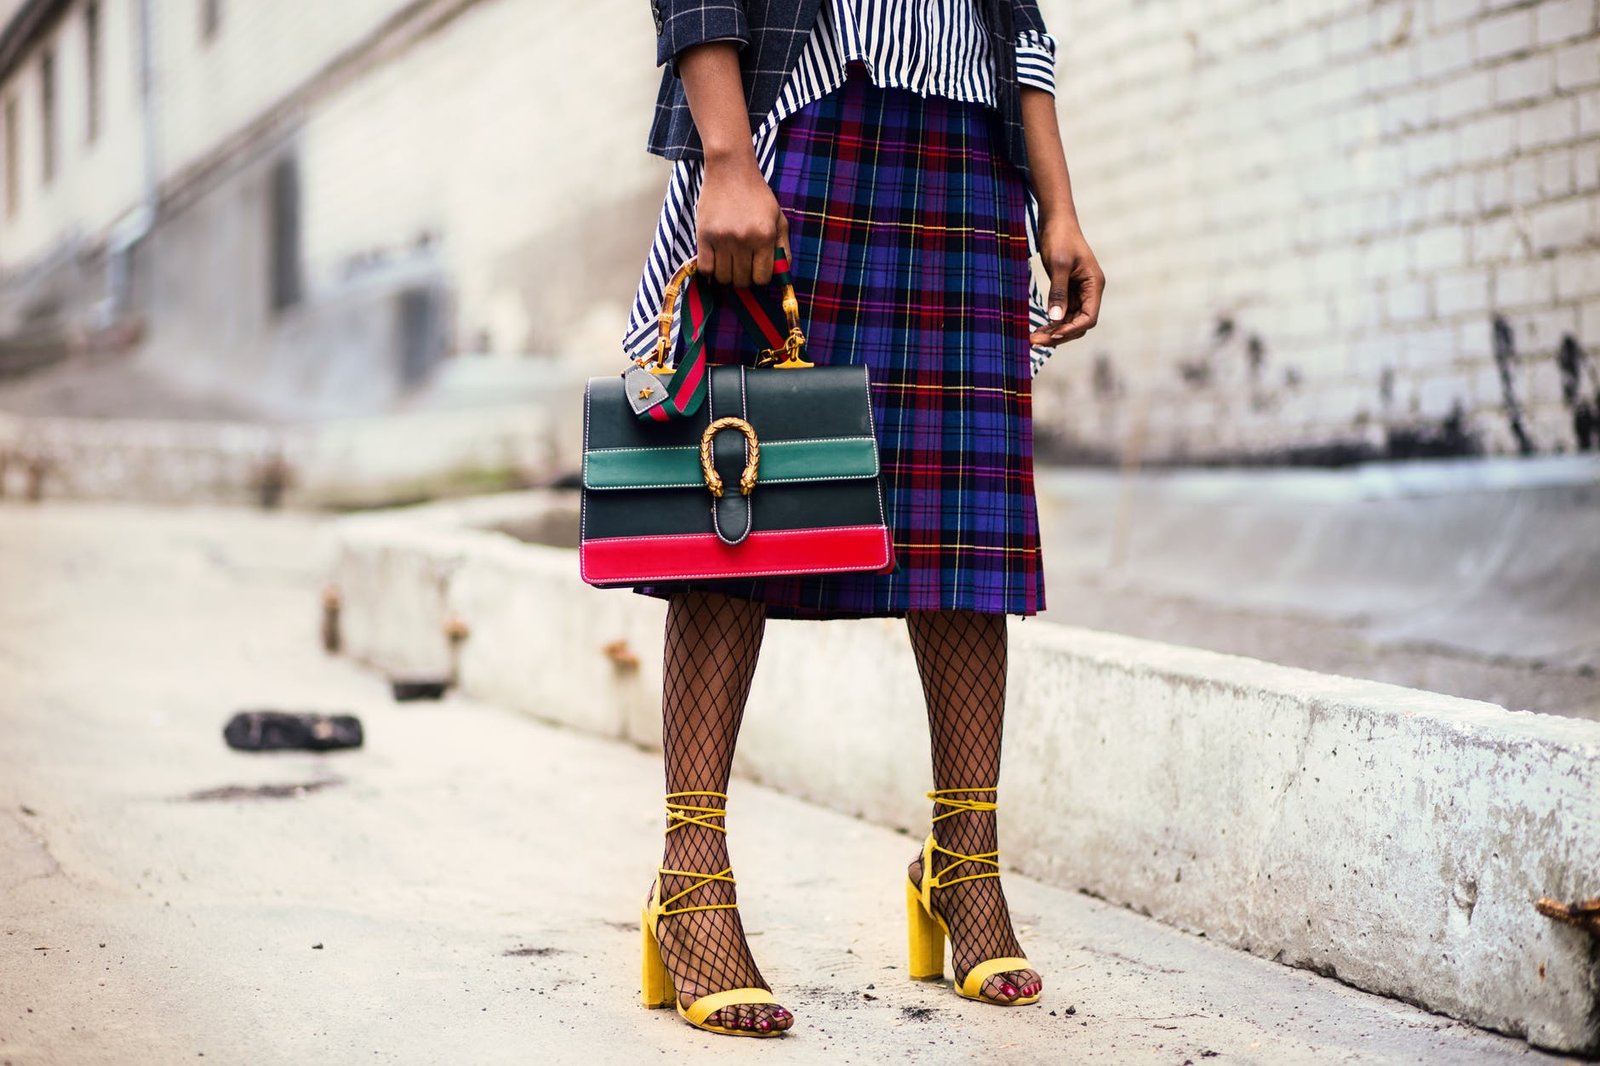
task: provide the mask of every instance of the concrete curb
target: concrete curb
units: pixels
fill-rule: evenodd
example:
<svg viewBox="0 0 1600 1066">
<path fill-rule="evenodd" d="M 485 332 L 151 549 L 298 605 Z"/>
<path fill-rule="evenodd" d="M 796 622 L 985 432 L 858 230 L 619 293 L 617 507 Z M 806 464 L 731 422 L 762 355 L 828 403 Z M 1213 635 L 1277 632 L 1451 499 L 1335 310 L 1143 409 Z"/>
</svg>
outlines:
<svg viewBox="0 0 1600 1066">
<path fill-rule="evenodd" d="M 1081 889 L 1231 945 L 1569 1052 L 1600 1053 L 1600 944 L 1533 911 L 1535 897 L 1575 898 L 1600 893 L 1600 725 L 1039 622 L 1014 624 L 1003 834 L 1009 863 L 1052 884 Z M 571 551 L 527 545 L 482 529 L 528 515 L 527 495 L 353 518 L 341 523 L 335 579 L 343 594 L 343 634 L 350 655 L 392 670 L 454 671 L 464 692 L 554 721 L 653 747 L 658 741 L 659 644 L 663 609 L 657 601 L 583 586 Z M 920 692 L 900 622 L 875 620 L 828 624 L 772 622 L 736 767 L 741 774 L 824 805 L 919 833 L 926 827 L 928 775 Z M 453 613 L 471 632 L 453 653 L 442 624 Z"/>
</svg>

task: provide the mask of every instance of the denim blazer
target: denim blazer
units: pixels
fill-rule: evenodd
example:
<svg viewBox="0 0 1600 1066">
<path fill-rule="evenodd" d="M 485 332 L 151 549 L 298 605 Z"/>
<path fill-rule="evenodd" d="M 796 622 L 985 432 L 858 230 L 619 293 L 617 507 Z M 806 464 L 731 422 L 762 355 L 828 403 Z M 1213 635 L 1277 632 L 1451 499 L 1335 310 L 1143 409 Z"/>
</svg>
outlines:
<svg viewBox="0 0 1600 1066">
<path fill-rule="evenodd" d="M 769 114 L 815 25 L 822 0 L 650 0 L 657 37 L 657 62 L 664 70 L 649 135 L 648 151 L 671 160 L 702 159 L 701 147 L 675 60 L 682 50 L 710 41 L 731 40 L 741 45 L 740 62 L 752 130 Z M 1018 33 L 1029 30 L 1042 34 L 1046 31 L 1035 0 L 973 0 L 990 38 L 990 53 L 994 57 L 997 118 L 1006 156 L 1026 175 L 1027 159 L 1014 50 Z"/>
</svg>

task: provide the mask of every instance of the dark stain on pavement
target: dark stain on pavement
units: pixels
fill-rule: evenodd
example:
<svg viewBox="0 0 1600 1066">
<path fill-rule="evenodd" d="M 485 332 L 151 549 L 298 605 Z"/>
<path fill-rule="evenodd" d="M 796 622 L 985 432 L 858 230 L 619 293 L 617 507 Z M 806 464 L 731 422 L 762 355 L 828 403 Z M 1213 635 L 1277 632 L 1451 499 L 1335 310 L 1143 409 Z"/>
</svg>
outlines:
<svg viewBox="0 0 1600 1066">
<path fill-rule="evenodd" d="M 195 791 L 181 798 L 182 802 L 224 802 L 231 801 L 293 799 L 344 784 L 342 779 L 334 778 L 298 783 L 251 785 L 231 785 Z"/>
<path fill-rule="evenodd" d="M 551 947 L 528 947 L 524 946 L 507 950 L 502 953 L 503 957 L 544 957 L 565 953 L 563 949 Z"/>
</svg>

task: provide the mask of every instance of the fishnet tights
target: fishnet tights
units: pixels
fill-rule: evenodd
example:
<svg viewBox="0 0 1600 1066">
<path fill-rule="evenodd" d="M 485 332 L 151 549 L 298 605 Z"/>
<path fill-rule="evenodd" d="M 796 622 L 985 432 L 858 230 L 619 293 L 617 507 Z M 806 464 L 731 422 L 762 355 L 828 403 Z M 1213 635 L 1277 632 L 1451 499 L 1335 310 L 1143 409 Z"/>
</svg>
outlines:
<svg viewBox="0 0 1600 1066">
<path fill-rule="evenodd" d="M 663 729 L 667 793 L 727 791 L 734 748 L 763 638 L 765 618 L 764 606 L 711 593 L 693 592 L 675 596 L 669 602 L 665 642 Z M 662 955 L 684 1007 L 706 994 L 742 987 L 768 988 L 750 954 L 738 910 L 726 909 L 667 916 L 658 923 Z M 704 825 L 682 824 L 666 834 L 662 868 L 715 874 L 730 866 L 726 834 Z M 710 1015 L 709 1022 L 731 1028 L 789 1029 L 793 1016 L 777 1005 L 728 1006 Z M 672 904 L 672 908 L 737 902 L 734 884 L 714 880 Z M 665 899 L 692 886 L 698 878 L 661 875 L 661 897 Z M 685 801 L 699 806 L 722 808 L 723 800 L 707 796 L 692 796 Z"/>
<path fill-rule="evenodd" d="M 991 789 L 998 784 L 1004 714 L 1007 665 L 1006 621 L 1003 615 L 948 611 L 908 613 L 907 624 L 928 710 L 935 789 Z M 932 904 L 950 927 L 952 963 L 958 984 L 975 964 L 990 958 L 1023 955 L 1013 930 L 999 878 L 987 877 L 933 889 Z M 963 854 L 974 855 L 997 850 L 995 812 L 961 811 L 933 823 L 937 844 Z M 984 981 L 983 996 L 1001 1002 L 1036 993 L 1043 981 L 1032 969 L 997 974 Z M 941 873 L 956 860 L 935 852 L 934 873 Z M 920 886 L 922 874 L 920 854 L 908 870 L 912 881 Z M 951 876 L 979 872 L 980 866 L 965 864 Z M 991 793 L 967 793 L 968 799 L 993 800 Z M 934 815 L 946 814 L 951 808 L 935 804 Z"/>
</svg>

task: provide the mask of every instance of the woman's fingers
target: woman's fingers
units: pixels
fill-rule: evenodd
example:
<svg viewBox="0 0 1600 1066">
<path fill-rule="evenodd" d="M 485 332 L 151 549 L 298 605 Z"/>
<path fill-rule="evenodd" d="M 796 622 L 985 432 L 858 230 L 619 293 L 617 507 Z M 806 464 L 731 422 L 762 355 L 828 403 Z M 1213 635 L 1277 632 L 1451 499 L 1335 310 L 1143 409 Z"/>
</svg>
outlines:
<svg viewBox="0 0 1600 1066">
<path fill-rule="evenodd" d="M 697 208 L 698 244 L 712 248 L 714 269 L 709 272 L 718 282 L 739 286 L 767 283 L 771 279 L 774 246 L 786 239 L 786 223 L 776 197 L 751 157 L 746 163 L 724 166 L 708 165 Z"/>
<path fill-rule="evenodd" d="M 1096 267 L 1083 276 L 1078 292 L 1080 309 L 1078 314 L 1086 320 L 1085 329 L 1092 328 L 1098 321 L 1105 282 L 1105 278 Z"/>
<path fill-rule="evenodd" d="M 1032 344 L 1052 347 L 1082 337 L 1097 324 L 1105 280 L 1096 264 L 1076 261 L 1070 264 L 1061 264 L 1051 270 L 1052 284 L 1047 303 L 1047 324 L 1030 335 Z"/>
<path fill-rule="evenodd" d="M 754 249 L 748 246 L 740 246 L 735 253 L 732 271 L 731 283 L 738 287 L 747 287 L 751 285 L 755 258 Z"/>
<path fill-rule="evenodd" d="M 752 262 L 751 280 L 756 285 L 767 285 L 771 280 L 773 272 L 773 245 L 769 244 L 754 254 Z"/>
</svg>

